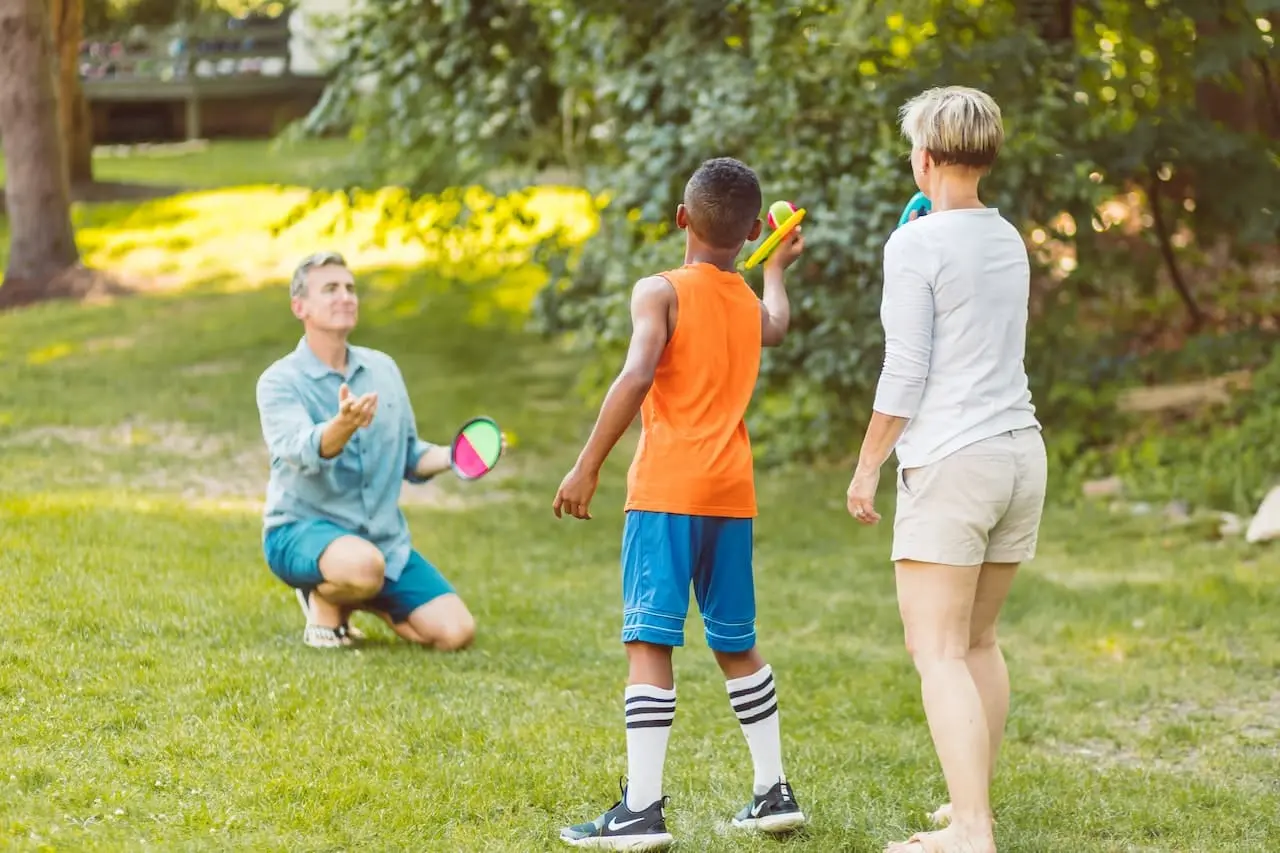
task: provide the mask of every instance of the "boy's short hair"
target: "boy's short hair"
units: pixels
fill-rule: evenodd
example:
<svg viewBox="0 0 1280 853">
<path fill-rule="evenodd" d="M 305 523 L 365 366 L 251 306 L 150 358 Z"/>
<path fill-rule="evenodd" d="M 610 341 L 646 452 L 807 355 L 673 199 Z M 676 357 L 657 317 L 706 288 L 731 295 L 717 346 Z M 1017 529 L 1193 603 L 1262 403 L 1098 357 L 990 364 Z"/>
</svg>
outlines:
<svg viewBox="0 0 1280 853">
<path fill-rule="evenodd" d="M 926 150 L 939 165 L 961 165 L 986 169 L 993 164 L 1003 144 L 1004 136 L 1001 111 L 994 99 L 984 92 L 970 87 L 949 86 L 929 89 L 909 100 L 900 110 L 902 134 L 911 141 L 913 148 Z"/>
<path fill-rule="evenodd" d="M 759 217 L 762 207 L 762 192 L 755 172 L 739 160 L 727 156 L 705 160 L 690 178 L 685 187 L 684 200 L 691 228 L 703 240 L 715 248 L 728 250 L 739 248 L 749 237 L 753 224 Z"/>
</svg>

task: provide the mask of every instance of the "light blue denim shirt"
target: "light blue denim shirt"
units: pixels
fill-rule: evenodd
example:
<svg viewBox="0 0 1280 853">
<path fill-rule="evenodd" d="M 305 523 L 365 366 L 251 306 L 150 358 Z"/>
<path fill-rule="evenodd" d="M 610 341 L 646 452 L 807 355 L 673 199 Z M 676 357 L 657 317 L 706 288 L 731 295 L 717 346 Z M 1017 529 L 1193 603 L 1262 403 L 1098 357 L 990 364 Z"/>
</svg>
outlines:
<svg viewBox="0 0 1280 853">
<path fill-rule="evenodd" d="M 398 580 L 412 548 L 407 524 L 398 504 L 402 481 L 425 482 L 413 473 L 418 460 L 433 445 L 418 438 L 413 410 L 401 373 L 390 355 L 364 347 L 349 346 L 345 376 L 322 362 L 302 338 L 295 350 L 269 366 L 258 379 L 256 395 L 263 434 L 270 454 L 271 466 L 264 513 L 264 531 L 295 521 L 326 519 L 371 541 L 385 555 L 385 577 Z M 356 431 L 338 456 L 326 460 L 319 455 L 323 426 L 338 413 L 340 385 L 346 381 L 354 397 L 376 390 L 379 399 L 373 423 Z"/>
</svg>

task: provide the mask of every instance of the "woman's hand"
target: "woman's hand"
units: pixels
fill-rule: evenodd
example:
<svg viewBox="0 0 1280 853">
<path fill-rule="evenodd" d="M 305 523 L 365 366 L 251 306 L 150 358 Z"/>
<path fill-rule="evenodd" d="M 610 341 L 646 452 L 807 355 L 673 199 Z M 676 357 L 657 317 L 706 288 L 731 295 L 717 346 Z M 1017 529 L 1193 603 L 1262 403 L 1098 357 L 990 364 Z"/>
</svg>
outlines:
<svg viewBox="0 0 1280 853">
<path fill-rule="evenodd" d="M 870 471 L 860 468 L 855 471 L 847 492 L 847 508 L 852 517 L 864 525 L 872 525 L 878 522 L 881 517 L 874 508 L 874 500 L 878 487 L 880 473 L 878 468 Z"/>
</svg>

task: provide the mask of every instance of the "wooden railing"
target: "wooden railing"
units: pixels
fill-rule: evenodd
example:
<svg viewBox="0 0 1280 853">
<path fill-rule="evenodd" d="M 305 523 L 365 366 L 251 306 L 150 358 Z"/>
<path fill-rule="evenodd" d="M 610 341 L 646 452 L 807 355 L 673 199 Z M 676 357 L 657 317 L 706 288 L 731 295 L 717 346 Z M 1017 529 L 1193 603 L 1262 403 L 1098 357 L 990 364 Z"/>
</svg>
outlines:
<svg viewBox="0 0 1280 853">
<path fill-rule="evenodd" d="M 82 83 L 87 100 L 105 102 L 183 101 L 186 105 L 186 136 L 193 139 L 200 136 L 200 102 L 202 98 L 249 98 L 259 95 L 319 91 L 324 81 L 312 75 L 296 76 L 290 71 L 290 32 L 284 18 L 267 23 L 246 24 L 236 28 L 177 26 L 161 31 L 140 31 L 115 40 L 87 39 L 80 53 Z"/>
</svg>

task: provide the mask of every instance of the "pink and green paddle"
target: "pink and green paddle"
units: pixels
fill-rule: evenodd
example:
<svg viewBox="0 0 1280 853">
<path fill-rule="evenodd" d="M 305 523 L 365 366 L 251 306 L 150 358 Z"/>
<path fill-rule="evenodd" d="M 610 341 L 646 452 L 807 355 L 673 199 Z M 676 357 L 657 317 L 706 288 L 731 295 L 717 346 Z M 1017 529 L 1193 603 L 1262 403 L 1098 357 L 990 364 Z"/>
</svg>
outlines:
<svg viewBox="0 0 1280 853">
<path fill-rule="evenodd" d="M 502 454 L 503 438 L 499 426 L 492 418 L 481 416 L 470 419 L 457 433 L 451 447 L 451 464 L 455 475 L 464 480 L 476 480 L 493 470 Z"/>
</svg>

